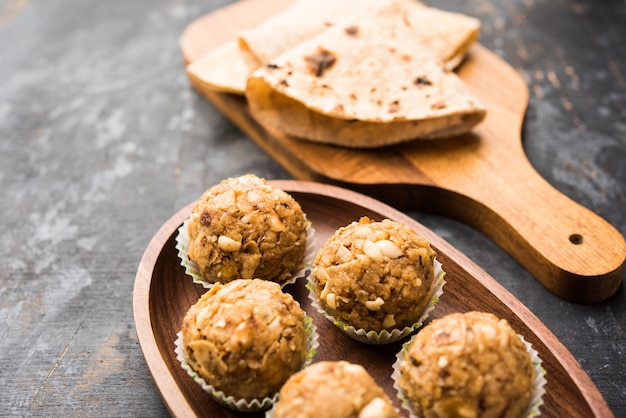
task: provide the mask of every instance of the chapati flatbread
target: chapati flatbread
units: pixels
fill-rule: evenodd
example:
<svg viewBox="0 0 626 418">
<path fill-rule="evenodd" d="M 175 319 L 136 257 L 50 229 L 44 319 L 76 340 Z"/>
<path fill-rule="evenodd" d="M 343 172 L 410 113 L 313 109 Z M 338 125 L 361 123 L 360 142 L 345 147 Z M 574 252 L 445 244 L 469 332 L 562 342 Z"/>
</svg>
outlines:
<svg viewBox="0 0 626 418">
<path fill-rule="evenodd" d="M 478 40 L 480 33 L 480 21 L 474 17 L 430 7 L 421 7 L 412 0 L 404 1 L 407 12 L 407 19 L 410 25 L 422 42 L 432 49 L 447 69 L 454 70 L 462 61 L 471 45 Z M 413 2 L 413 7 L 409 6 Z"/>
<path fill-rule="evenodd" d="M 286 9 L 253 28 L 241 31 L 237 40 L 217 48 L 187 67 L 187 73 L 208 88 L 243 95 L 247 79 L 252 71 L 301 42 L 325 30 L 348 15 L 358 10 L 382 8 L 390 0 L 298 0 Z M 455 69 L 462 60 L 471 44 L 478 40 L 480 23 L 478 19 L 461 14 L 428 7 L 415 0 L 403 0 L 403 5 L 408 11 L 407 18 L 416 34 L 438 55 L 448 69 Z M 233 49 L 237 44 L 239 49 L 239 54 Z"/>
<path fill-rule="evenodd" d="M 239 46 L 244 58 L 250 69 L 254 70 L 267 63 L 273 58 L 301 42 L 323 31 L 355 10 L 378 7 L 387 0 L 298 0 L 286 9 L 253 28 L 241 31 L 238 37 Z"/>
<path fill-rule="evenodd" d="M 374 10 L 388 6 L 390 0 L 299 0 L 287 9 L 253 28 L 239 32 L 239 45 L 246 63 L 254 70 L 299 43 L 323 31 L 355 11 Z M 416 0 L 401 0 L 396 2 L 406 9 L 406 16 L 412 28 L 425 44 L 432 48 L 448 69 L 454 69 L 461 61 L 470 45 L 479 38 L 480 20 L 461 14 L 428 7 Z"/>
<path fill-rule="evenodd" d="M 480 102 L 454 73 L 446 69 L 434 51 L 419 39 L 401 2 L 394 2 L 374 13 L 370 11 L 354 14 L 283 53 L 253 73 L 247 84 L 246 96 L 251 109 L 256 118 L 290 135 L 314 141 L 350 147 L 375 147 L 397 143 L 413 139 L 432 139 L 467 132 L 484 118 L 486 111 Z"/>
<path fill-rule="evenodd" d="M 250 74 L 250 70 L 244 61 L 239 49 L 237 41 L 233 40 L 222 45 L 216 48 L 197 60 L 189 64 L 186 68 L 186 72 L 193 82 L 217 91 L 237 94 L 241 95 L 244 93 L 247 80 Z"/>
</svg>

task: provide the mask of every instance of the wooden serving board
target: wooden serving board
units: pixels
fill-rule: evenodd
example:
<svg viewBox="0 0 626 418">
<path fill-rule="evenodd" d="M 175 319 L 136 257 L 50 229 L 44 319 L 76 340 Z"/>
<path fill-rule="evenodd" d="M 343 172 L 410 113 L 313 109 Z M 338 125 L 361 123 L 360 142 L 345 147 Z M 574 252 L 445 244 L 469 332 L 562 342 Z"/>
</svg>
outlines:
<svg viewBox="0 0 626 418">
<path fill-rule="evenodd" d="M 190 74 L 190 83 L 265 151 L 297 179 L 312 180 L 344 186 L 370 195 L 402 209 L 428 211 L 455 218 L 472 226 L 484 233 L 511 255 L 551 292 L 566 300 L 583 303 L 600 302 L 613 295 L 620 286 L 626 265 L 626 242 L 620 232 L 603 219 L 556 190 L 538 174 L 527 159 L 522 147 L 521 129 L 529 98 L 527 86 L 518 73 L 504 61 L 481 45 L 475 44 L 457 72 L 474 94 L 482 100 L 488 111 L 486 119 L 469 134 L 437 141 L 418 141 L 372 150 L 356 150 L 314 143 L 288 136 L 256 120 L 243 97 L 214 91 Z M 181 45 L 185 63 L 191 63 L 215 47 L 236 37 L 239 30 L 255 25 L 288 5 L 288 0 L 243 0 L 204 16 L 191 23 L 182 34 Z"/>
<path fill-rule="evenodd" d="M 455 312 L 464 312 L 474 310 L 489 312 L 508 321 L 515 331 L 524 337 L 538 353 L 547 375 L 541 414 L 546 417 L 595 417 L 609 418 L 613 415 L 599 391 L 571 354 L 534 314 L 490 276 L 443 239 L 407 215 L 379 201 L 359 193 L 325 184 L 287 180 L 270 182 L 273 186 L 289 192 L 301 205 L 316 230 L 316 250 L 339 228 L 364 216 L 377 220 L 388 218 L 410 226 L 431 243 L 446 273 L 444 291 L 427 321 Z M 145 250 L 137 271 L 133 294 L 133 312 L 139 342 L 148 367 L 166 406 L 173 417 L 263 417 L 264 413 L 237 413 L 219 405 L 182 369 L 174 351 L 176 335 L 181 329 L 183 317 L 189 308 L 207 290 L 186 274 L 177 255 L 175 239 L 179 228 L 192 212 L 194 202 L 179 211 L 163 224 Z M 358 342 L 347 336 L 311 306 L 304 278 L 283 289 L 293 295 L 312 318 L 317 329 L 320 344 L 313 360 L 344 360 L 363 365 L 401 411 L 391 375 L 393 362 L 405 339 L 389 345 L 373 346 Z M 403 409 L 402 416 L 409 415 Z"/>
</svg>

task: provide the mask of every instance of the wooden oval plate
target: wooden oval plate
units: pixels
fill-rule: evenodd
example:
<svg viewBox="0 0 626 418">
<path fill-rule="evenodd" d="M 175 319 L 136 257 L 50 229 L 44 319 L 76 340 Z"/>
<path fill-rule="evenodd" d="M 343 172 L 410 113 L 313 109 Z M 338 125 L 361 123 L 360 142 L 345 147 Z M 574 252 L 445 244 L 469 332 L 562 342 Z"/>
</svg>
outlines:
<svg viewBox="0 0 626 418">
<path fill-rule="evenodd" d="M 538 352 L 547 373 L 546 392 L 541 410 L 545 416 L 589 417 L 610 417 L 612 413 L 592 381 L 569 352 L 547 328 L 524 306 L 495 280 L 447 242 L 408 216 L 381 202 L 355 192 L 333 186 L 310 182 L 280 180 L 269 183 L 288 192 L 301 204 L 316 230 L 317 246 L 321 245 L 336 229 L 364 216 L 377 220 L 389 218 L 410 226 L 431 242 L 446 273 L 445 291 L 429 319 L 440 317 L 448 313 L 475 310 L 487 311 L 507 320 Z M 139 342 L 149 369 L 166 406 L 173 416 L 252 417 L 263 416 L 263 413 L 236 413 L 217 404 L 181 369 L 174 352 L 174 343 L 185 313 L 206 289 L 194 283 L 181 266 L 174 246 L 177 230 L 193 209 L 193 203 L 182 209 L 167 221 L 154 236 L 142 257 L 136 276 L 133 299 L 134 316 Z M 371 346 L 356 342 L 345 335 L 310 306 L 304 283 L 301 279 L 295 284 L 286 286 L 285 290 L 292 294 L 313 319 L 320 335 L 320 347 L 313 361 L 342 359 L 364 365 L 399 407 L 391 378 L 393 362 L 402 342 L 398 342 L 387 346 Z"/>
</svg>

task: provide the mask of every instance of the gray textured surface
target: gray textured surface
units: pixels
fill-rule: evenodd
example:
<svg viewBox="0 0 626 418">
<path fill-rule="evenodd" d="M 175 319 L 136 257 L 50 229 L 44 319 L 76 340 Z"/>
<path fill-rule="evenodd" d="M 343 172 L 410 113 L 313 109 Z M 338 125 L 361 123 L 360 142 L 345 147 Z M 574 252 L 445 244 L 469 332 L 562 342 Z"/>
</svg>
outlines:
<svg viewBox="0 0 626 418">
<path fill-rule="evenodd" d="M 158 416 L 167 414 L 146 367 L 137 341 L 132 314 L 132 289 L 137 266 L 148 241 L 164 221 L 208 187 L 225 177 L 251 172 L 268 179 L 290 177 L 189 87 L 184 74 L 178 40 L 185 26 L 199 16 L 229 2 L 210 0 L 199 2 L 169 0 L 51 1 L 0 0 L 0 303 L 0 416 Z M 524 132 L 524 146 L 534 167 L 556 188 L 603 217 L 624 234 L 626 229 L 626 5 L 623 1 L 514 0 L 507 2 L 480 1 L 463 3 L 447 0 L 430 4 L 475 15 L 483 20 L 483 44 L 503 57 L 524 75 L 532 94 Z M 626 299 L 623 288 L 609 301 L 591 307 L 564 302 L 548 293 L 522 268 L 483 235 L 453 220 L 414 212 L 413 216 L 460 249 L 528 306 L 569 349 L 598 387 L 617 417 L 626 416 Z"/>
</svg>

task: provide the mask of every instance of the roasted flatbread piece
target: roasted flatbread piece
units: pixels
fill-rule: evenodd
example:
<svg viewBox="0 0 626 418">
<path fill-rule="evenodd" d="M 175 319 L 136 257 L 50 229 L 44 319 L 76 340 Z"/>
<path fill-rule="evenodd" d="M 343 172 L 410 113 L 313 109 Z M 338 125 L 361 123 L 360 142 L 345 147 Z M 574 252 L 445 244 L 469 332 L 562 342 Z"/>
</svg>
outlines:
<svg viewBox="0 0 626 418">
<path fill-rule="evenodd" d="M 254 72 L 247 84 L 246 96 L 252 112 L 257 119 L 290 135 L 314 141 L 350 147 L 369 148 L 398 143 L 414 139 L 432 139 L 466 133 L 484 118 L 486 111 L 482 104 L 468 89 L 455 73 L 446 69 L 433 49 L 424 43 L 411 25 L 411 20 L 399 2 L 375 12 L 356 13 L 285 52 Z"/>
<path fill-rule="evenodd" d="M 355 11 L 367 9 L 375 10 L 388 4 L 390 0 L 298 0 L 286 9 L 253 28 L 241 31 L 237 40 L 212 50 L 196 62 L 190 64 L 187 68 L 188 75 L 205 87 L 218 91 L 223 91 L 243 95 L 248 77 L 253 71 L 299 43 L 318 34 Z M 448 69 L 455 69 L 465 56 L 468 49 L 479 37 L 480 23 L 478 19 L 461 14 L 428 7 L 415 0 L 402 0 L 403 7 L 407 9 L 407 17 L 413 29 L 423 42 L 433 49 Z M 239 49 L 239 54 L 233 49 L 237 45 Z"/>
<path fill-rule="evenodd" d="M 298 0 L 289 7 L 253 28 L 241 31 L 238 37 L 239 46 L 245 61 L 252 71 L 267 63 L 273 58 L 301 42 L 323 31 L 355 10 L 372 8 L 376 8 L 387 0 Z"/>
<path fill-rule="evenodd" d="M 430 7 L 424 7 L 412 0 L 403 0 L 408 24 L 424 44 L 431 48 L 447 69 L 454 70 L 462 61 L 471 45 L 479 39 L 480 33 L 480 21 L 474 17 Z"/>
<path fill-rule="evenodd" d="M 186 72 L 194 84 L 218 91 L 237 94 L 243 94 L 250 71 L 241 54 L 236 40 L 232 40 L 216 48 L 197 60 L 187 65 Z"/>
<path fill-rule="evenodd" d="M 475 18 L 461 14 L 428 7 L 416 0 L 298 0 L 293 5 L 257 26 L 240 32 L 238 39 L 245 62 L 254 70 L 299 43 L 323 31 L 355 11 L 375 11 L 380 8 L 389 7 L 389 3 L 398 3 L 404 8 L 411 27 L 424 43 L 432 48 L 448 69 L 454 69 L 461 61 L 468 49 L 479 37 L 480 21 Z"/>
</svg>

